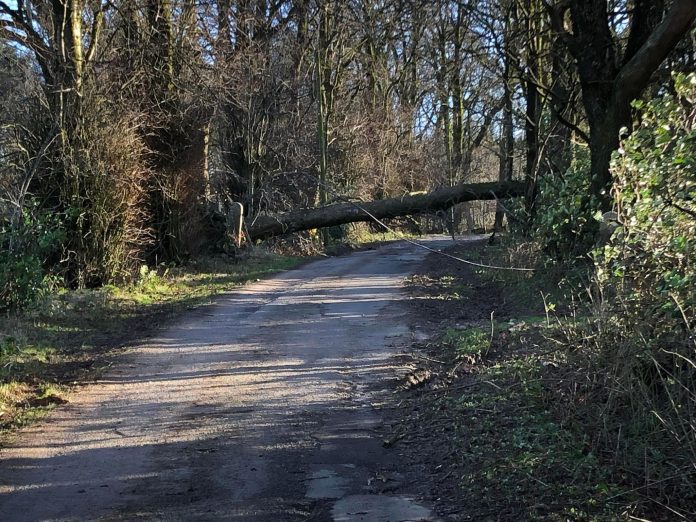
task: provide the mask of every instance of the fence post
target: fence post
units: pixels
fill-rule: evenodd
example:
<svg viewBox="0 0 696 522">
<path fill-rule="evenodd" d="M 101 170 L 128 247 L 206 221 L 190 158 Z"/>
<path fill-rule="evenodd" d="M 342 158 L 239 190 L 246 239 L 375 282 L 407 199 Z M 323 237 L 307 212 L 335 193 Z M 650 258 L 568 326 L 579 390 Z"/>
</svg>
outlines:
<svg viewBox="0 0 696 522">
<path fill-rule="evenodd" d="M 238 202 L 231 202 L 229 211 L 227 217 L 227 221 L 228 227 L 232 229 L 233 234 L 237 248 L 241 247 L 242 240 L 243 220 L 243 205 Z"/>
</svg>

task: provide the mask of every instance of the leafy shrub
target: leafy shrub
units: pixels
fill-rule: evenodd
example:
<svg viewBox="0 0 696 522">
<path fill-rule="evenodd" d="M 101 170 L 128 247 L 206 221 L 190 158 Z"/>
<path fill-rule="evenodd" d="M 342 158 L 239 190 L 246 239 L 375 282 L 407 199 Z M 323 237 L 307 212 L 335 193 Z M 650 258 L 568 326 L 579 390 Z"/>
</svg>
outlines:
<svg viewBox="0 0 696 522">
<path fill-rule="evenodd" d="M 685 326 L 684 319 L 693 319 L 696 311 L 696 294 L 693 289 L 696 279 L 693 257 L 696 251 L 696 118 L 696 74 L 675 76 L 676 96 L 666 96 L 647 103 L 637 102 L 634 107 L 642 111 L 642 123 L 625 142 L 613 159 L 614 191 L 619 220 L 624 225 L 611 244 L 602 251 L 600 271 L 606 280 L 618 285 L 632 312 L 647 317 L 652 325 L 658 317 L 661 327 Z"/>
<path fill-rule="evenodd" d="M 558 261 L 569 261 L 580 253 L 588 252 L 594 243 L 594 229 L 587 224 L 592 218 L 586 200 L 589 188 L 589 150 L 585 147 L 576 147 L 573 160 L 569 169 L 561 175 L 547 176 L 541 179 L 539 185 L 539 197 L 537 203 L 538 208 L 532 228 L 533 235 L 541 244 L 546 253 Z"/>
<path fill-rule="evenodd" d="M 5 310 L 19 308 L 28 304 L 38 297 L 46 287 L 47 280 L 44 271 L 44 263 L 49 256 L 57 251 L 64 237 L 58 217 L 40 212 L 34 203 L 27 208 L 23 209 L 17 219 L 12 219 L 12 216 L 4 218 L 0 225 L 0 309 Z"/>
<path fill-rule="evenodd" d="M 467 360 L 472 363 L 476 361 L 481 355 L 487 352 L 490 347 L 490 334 L 479 328 L 475 328 L 459 329 L 449 328 L 445 333 L 442 340 L 447 345 L 453 348 L 458 357 Z"/>
<path fill-rule="evenodd" d="M 613 157 L 614 199 L 619 226 L 608 244 L 595 252 L 597 288 L 594 313 L 571 343 L 593 359 L 586 366 L 591 374 L 579 380 L 577 393 L 586 402 L 587 408 L 577 405 L 587 423 L 596 427 L 597 440 L 638 483 L 650 488 L 650 495 L 674 508 L 696 504 L 696 490 L 693 486 L 693 463 L 696 459 L 696 346 L 694 334 L 696 305 L 694 256 L 696 251 L 696 75 L 675 75 L 676 94 L 634 104 L 641 117 L 640 124 Z"/>
<path fill-rule="evenodd" d="M 7 337 L 3 338 L 0 338 L 0 360 L 6 359 L 7 357 L 15 355 L 19 352 L 19 346 L 15 338 L 11 337 Z"/>
</svg>

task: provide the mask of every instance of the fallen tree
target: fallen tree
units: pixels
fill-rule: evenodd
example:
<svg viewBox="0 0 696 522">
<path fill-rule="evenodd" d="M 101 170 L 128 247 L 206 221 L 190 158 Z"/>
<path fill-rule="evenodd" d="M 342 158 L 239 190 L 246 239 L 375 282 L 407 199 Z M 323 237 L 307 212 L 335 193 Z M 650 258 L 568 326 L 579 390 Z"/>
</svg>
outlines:
<svg viewBox="0 0 696 522">
<path fill-rule="evenodd" d="M 501 183 L 497 182 L 459 185 L 452 187 L 441 188 L 429 193 L 365 202 L 347 202 L 315 208 L 297 210 L 273 215 L 260 215 L 250 224 L 249 235 L 252 240 L 259 239 L 301 231 L 338 225 L 352 222 L 371 221 L 375 218 L 384 219 L 431 211 L 445 210 L 459 203 L 468 201 L 502 199 L 524 195 L 524 186 L 522 182 L 513 181 Z"/>
</svg>

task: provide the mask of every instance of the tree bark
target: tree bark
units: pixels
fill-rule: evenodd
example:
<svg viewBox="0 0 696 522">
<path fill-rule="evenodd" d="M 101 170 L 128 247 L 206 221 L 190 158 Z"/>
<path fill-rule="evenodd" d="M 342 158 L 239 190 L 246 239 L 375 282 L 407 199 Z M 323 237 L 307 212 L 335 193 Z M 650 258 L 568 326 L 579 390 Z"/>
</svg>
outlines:
<svg viewBox="0 0 696 522">
<path fill-rule="evenodd" d="M 527 37 L 526 63 L 524 85 L 526 111 L 525 116 L 525 177 L 526 185 L 525 206 L 528 214 L 527 218 L 529 227 L 534 220 L 536 211 L 535 204 L 538 176 L 538 162 L 540 149 L 539 134 L 539 126 L 542 110 L 542 102 L 538 84 L 541 77 L 540 50 L 538 41 L 540 37 L 539 24 L 535 15 L 536 4 L 530 0 L 526 0 L 524 13 Z"/>
<path fill-rule="evenodd" d="M 445 210 L 459 203 L 468 201 L 502 199 L 524 195 L 524 184 L 520 182 L 487 183 L 467 184 L 442 188 L 426 194 L 405 196 L 363 203 L 341 203 L 318 208 L 297 210 L 277 215 L 261 215 L 250 225 L 249 234 L 252 240 L 266 238 L 310 229 L 333 226 L 352 222 L 373 221 L 373 216 L 379 219 L 389 218 L 429 211 Z"/>
</svg>

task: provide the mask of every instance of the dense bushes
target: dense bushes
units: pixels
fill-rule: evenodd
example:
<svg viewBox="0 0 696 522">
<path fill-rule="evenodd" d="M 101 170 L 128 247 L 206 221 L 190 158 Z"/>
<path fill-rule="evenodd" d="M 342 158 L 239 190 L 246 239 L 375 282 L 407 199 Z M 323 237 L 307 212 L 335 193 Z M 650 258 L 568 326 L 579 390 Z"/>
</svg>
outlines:
<svg viewBox="0 0 696 522">
<path fill-rule="evenodd" d="M 94 96 L 84 100 L 83 111 L 73 127 L 57 134 L 46 122 L 38 119 L 23 126 L 24 134 L 16 137 L 17 162 L 14 170 L 6 169 L 4 182 L 8 188 L 0 225 L 0 308 L 12 309 L 24 306 L 41 293 L 46 277 L 62 285 L 83 287 L 127 280 L 141 264 L 150 240 L 148 216 L 144 209 L 145 194 L 144 183 L 147 173 L 144 156 L 146 152 L 141 135 L 141 119 L 138 114 L 124 110 L 119 104 L 105 103 Z"/>
<path fill-rule="evenodd" d="M 533 237 L 538 240 L 547 254 L 557 261 L 569 261 L 576 256 L 589 251 L 592 247 L 594 240 L 593 227 L 588 226 L 592 217 L 591 205 L 587 204 L 587 195 L 589 188 L 589 176 L 590 166 L 589 149 L 575 144 L 574 157 L 568 170 L 561 174 L 544 176 L 540 181 L 537 205 L 538 210 L 531 225 Z M 520 223 L 527 223 L 525 218 Z"/>
<path fill-rule="evenodd" d="M 84 114 L 79 120 L 79 124 L 59 150 L 62 158 L 54 163 L 63 167 L 62 180 L 57 183 L 61 188 L 59 205 L 64 211 L 67 234 L 62 263 L 58 268 L 66 277 L 66 282 L 72 286 L 93 286 L 126 279 L 141 265 L 147 244 L 150 239 L 148 217 L 145 210 L 145 182 L 148 172 L 145 163 L 146 150 L 141 135 L 142 115 L 125 110 L 117 104 L 99 103 L 97 96 L 88 98 L 94 101 L 91 107 L 83 107 Z"/>
<path fill-rule="evenodd" d="M 563 273 L 563 294 L 569 299 L 559 308 L 575 311 L 570 316 L 559 317 L 558 326 L 566 350 L 563 376 L 549 401 L 554 404 L 564 423 L 585 433 L 590 451 L 612 465 L 612 479 L 652 500 L 645 509 L 650 513 L 661 503 L 683 514 L 696 502 L 693 464 L 696 460 L 696 297 L 696 268 L 693 263 L 696 253 L 696 74 L 674 76 L 674 92 L 634 104 L 637 124 L 614 154 L 611 226 L 606 228 L 606 218 L 588 198 L 589 170 L 585 149 L 576 149 L 570 170 L 541 181 L 536 216 L 531 228 L 531 240 L 544 251 L 539 262 L 554 266 L 553 274 Z M 551 279 L 550 272 L 545 269 L 544 278 Z"/>
<path fill-rule="evenodd" d="M 623 332 L 622 369 L 625 390 L 640 388 L 647 415 L 657 419 L 663 435 L 674 439 L 680 452 L 688 447 L 691 459 L 696 459 L 696 344 L 693 331 L 696 308 L 696 269 L 693 264 L 696 246 L 696 76 L 675 76 L 676 94 L 635 105 L 641 112 L 641 124 L 623 144 L 613 161 L 614 193 L 619 219 L 623 226 L 616 231 L 612 241 L 599 253 L 597 271 L 600 284 L 614 300 L 613 315 Z"/>
<path fill-rule="evenodd" d="M 44 274 L 44 264 L 47 258 L 58 251 L 64 235 L 57 217 L 40 212 L 34 203 L 25 208 L 9 213 L 0 221 L 0 311 L 25 306 L 39 296 L 49 281 Z"/>
<path fill-rule="evenodd" d="M 696 279 L 693 257 L 696 251 L 696 108 L 696 75 L 674 77 L 677 95 L 664 97 L 648 103 L 637 103 L 635 107 L 641 111 L 641 124 L 623 144 L 621 150 L 614 156 L 613 169 L 615 180 L 614 193 L 619 220 L 623 225 L 613 242 L 602 251 L 604 264 L 599 270 L 606 280 L 618 286 L 625 306 L 634 314 L 655 320 L 660 317 L 660 329 L 685 329 L 696 311 L 696 295 L 693 290 Z"/>
<path fill-rule="evenodd" d="M 663 96 L 648 103 L 636 103 L 641 122 L 614 156 L 612 167 L 614 182 L 613 196 L 619 225 L 608 244 L 595 250 L 594 282 L 591 286 L 589 317 L 568 330 L 568 338 L 578 370 L 573 386 L 574 408 L 567 410 L 586 428 L 600 454 L 610 455 L 624 478 L 645 488 L 645 495 L 678 510 L 696 502 L 696 490 L 693 486 L 693 464 L 696 460 L 696 342 L 694 336 L 696 303 L 694 258 L 696 248 L 696 75 L 675 77 L 676 94 Z"/>
</svg>

